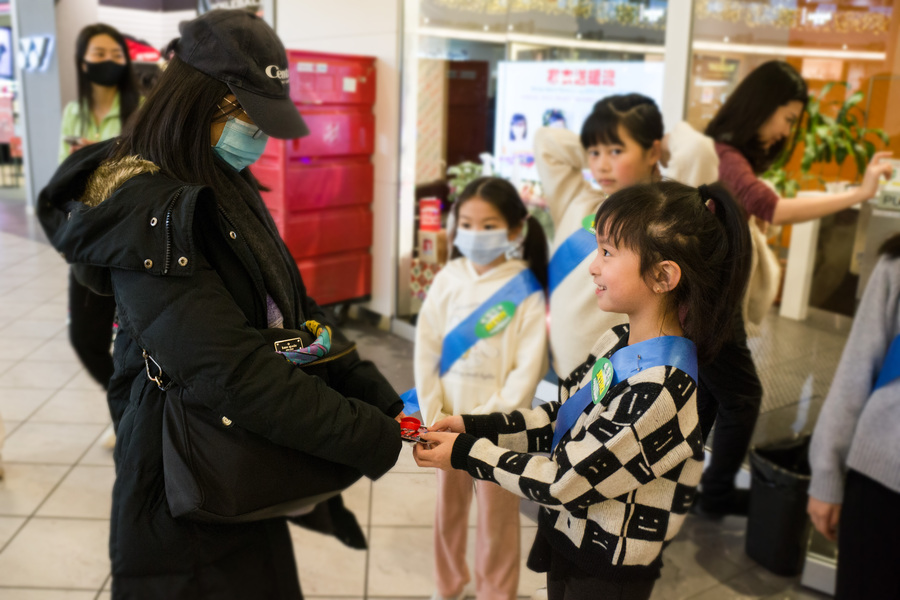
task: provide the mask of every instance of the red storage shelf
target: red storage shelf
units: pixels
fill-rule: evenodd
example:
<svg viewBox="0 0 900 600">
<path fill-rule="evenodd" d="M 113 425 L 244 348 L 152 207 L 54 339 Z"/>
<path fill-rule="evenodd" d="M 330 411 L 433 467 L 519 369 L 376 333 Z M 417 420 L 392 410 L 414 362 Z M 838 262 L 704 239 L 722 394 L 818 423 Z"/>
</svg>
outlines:
<svg viewBox="0 0 900 600">
<path fill-rule="evenodd" d="M 302 259 L 342 252 L 349 250 L 366 250 L 371 246 L 373 234 L 373 214 L 366 205 L 353 207 L 289 214 L 272 213 L 281 234 L 292 256 L 296 259 Z"/>
<path fill-rule="evenodd" d="M 289 63 L 291 96 L 296 104 L 374 104 L 376 88 L 375 59 L 371 57 L 327 54 L 289 50 L 287 52 Z"/>
<path fill-rule="evenodd" d="M 371 294 L 371 247 L 373 236 L 373 215 L 370 208 L 374 194 L 374 169 L 371 158 L 375 148 L 375 118 L 372 111 L 376 90 L 375 57 L 336 55 L 288 50 L 291 97 L 311 131 L 309 136 L 292 140 L 269 139 L 263 156 L 252 168 L 254 174 L 268 190 L 262 196 L 299 268 L 310 295 L 320 304 L 325 305 L 362 298 Z"/>
<path fill-rule="evenodd" d="M 301 159 L 292 162 L 280 161 L 265 157 L 251 167 L 253 174 L 270 190 L 261 194 L 270 210 L 286 213 L 371 203 L 374 195 L 374 167 L 369 157 L 361 156 L 329 160 Z"/>
<path fill-rule="evenodd" d="M 371 293 L 371 254 L 366 250 L 362 251 L 298 260 L 297 264 L 310 296 L 320 305 L 325 305 L 366 296 Z"/>
<path fill-rule="evenodd" d="M 293 161 L 306 157 L 332 157 L 354 155 L 371 155 L 374 151 L 375 119 L 369 106 L 321 106 L 317 107 L 300 107 L 300 111 L 310 131 L 310 135 L 303 138 L 287 140 L 269 139 L 264 155 L 276 160 Z"/>
</svg>

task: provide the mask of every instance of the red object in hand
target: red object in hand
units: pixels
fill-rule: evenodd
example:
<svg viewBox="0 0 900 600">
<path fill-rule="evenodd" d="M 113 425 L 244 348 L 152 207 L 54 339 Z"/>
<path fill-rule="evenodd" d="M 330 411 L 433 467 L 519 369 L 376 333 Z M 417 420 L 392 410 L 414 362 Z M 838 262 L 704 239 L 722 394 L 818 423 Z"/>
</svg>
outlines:
<svg viewBox="0 0 900 600">
<path fill-rule="evenodd" d="M 401 438 L 410 441 L 418 441 L 420 435 L 425 429 L 421 427 L 421 423 L 418 419 L 411 417 L 405 417 L 400 420 L 401 432 Z"/>
</svg>

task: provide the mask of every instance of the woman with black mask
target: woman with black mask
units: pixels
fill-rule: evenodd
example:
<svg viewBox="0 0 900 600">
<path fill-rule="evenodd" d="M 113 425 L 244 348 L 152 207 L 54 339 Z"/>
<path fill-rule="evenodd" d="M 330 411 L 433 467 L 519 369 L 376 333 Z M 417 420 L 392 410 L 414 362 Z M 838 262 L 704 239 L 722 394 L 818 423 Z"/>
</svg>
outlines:
<svg viewBox="0 0 900 600">
<path fill-rule="evenodd" d="M 140 100 L 125 39 L 117 30 L 110 26 L 98 23 L 84 27 L 76 40 L 75 61 L 77 76 L 78 100 L 69 103 L 63 112 L 59 158 L 60 164 L 74 152 L 88 145 L 119 136 L 125 124 L 138 107 Z M 116 307 L 114 297 L 98 295 L 77 280 L 74 272 L 70 272 L 69 291 L 69 337 L 74 350 L 91 377 L 106 390 L 113 372 L 113 364 L 110 349 Z M 106 443 L 112 446 L 115 437 L 110 437 Z"/>
</svg>

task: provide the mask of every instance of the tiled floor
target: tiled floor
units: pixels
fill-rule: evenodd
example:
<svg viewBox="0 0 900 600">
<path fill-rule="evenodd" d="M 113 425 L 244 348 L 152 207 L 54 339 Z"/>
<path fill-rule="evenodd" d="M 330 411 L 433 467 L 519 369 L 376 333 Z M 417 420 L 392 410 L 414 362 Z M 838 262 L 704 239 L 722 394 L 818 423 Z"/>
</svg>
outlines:
<svg viewBox="0 0 900 600">
<path fill-rule="evenodd" d="M 85 600 L 109 598 L 108 517 L 114 474 L 111 453 L 101 446 L 109 426 L 103 393 L 84 372 L 68 345 L 66 326 L 66 267 L 18 205 L 0 203 L 0 411 L 8 433 L 2 452 L 7 474 L 0 484 L 0 600 Z M 434 499 L 434 473 L 416 467 L 406 446 L 394 470 L 375 483 L 365 480 L 349 490 L 345 497 L 368 533 L 369 551 L 348 550 L 335 540 L 297 528 L 292 529 L 303 590 L 311 599 L 428 598 L 432 590 L 432 518 Z M 757 436 L 770 440 L 811 427 L 847 331 L 846 323 L 822 314 L 802 325 L 773 317 L 753 332 L 752 343 L 767 387 L 766 410 Z M 653 599 L 823 598 L 799 587 L 796 579 L 775 577 L 743 554 L 745 519 L 729 518 L 717 524 L 690 517 L 682 533 L 666 552 L 663 577 L 656 586 Z M 348 329 L 360 344 L 361 352 L 376 361 L 398 390 L 412 385 L 411 343 L 356 321 Z M 542 576 L 523 569 L 518 592 L 526 598 L 544 581 Z M 523 517 L 523 558 L 535 533 L 534 524 Z"/>
</svg>

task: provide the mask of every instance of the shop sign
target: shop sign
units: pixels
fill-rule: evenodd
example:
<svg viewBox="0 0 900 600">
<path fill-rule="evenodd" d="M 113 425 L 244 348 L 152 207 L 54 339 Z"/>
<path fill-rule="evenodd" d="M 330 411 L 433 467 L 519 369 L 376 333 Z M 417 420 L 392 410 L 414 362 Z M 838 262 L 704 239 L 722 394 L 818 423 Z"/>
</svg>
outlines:
<svg viewBox="0 0 900 600">
<path fill-rule="evenodd" d="M 19 47 L 18 62 L 19 68 L 27 72 L 41 72 L 46 71 L 50 64 L 55 46 L 55 38 L 52 36 L 28 36 L 19 39 Z"/>
</svg>

